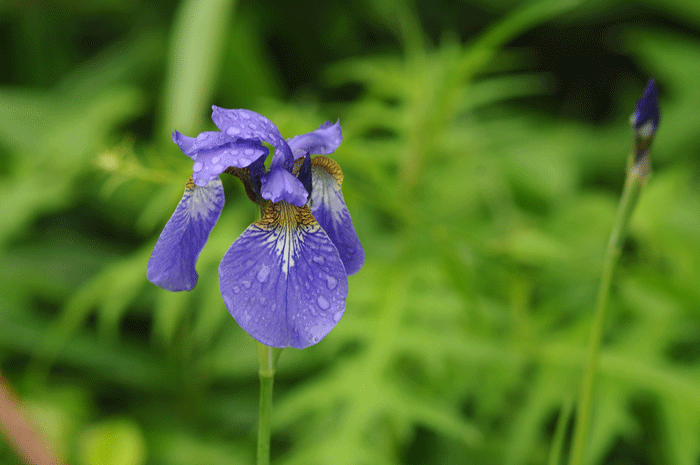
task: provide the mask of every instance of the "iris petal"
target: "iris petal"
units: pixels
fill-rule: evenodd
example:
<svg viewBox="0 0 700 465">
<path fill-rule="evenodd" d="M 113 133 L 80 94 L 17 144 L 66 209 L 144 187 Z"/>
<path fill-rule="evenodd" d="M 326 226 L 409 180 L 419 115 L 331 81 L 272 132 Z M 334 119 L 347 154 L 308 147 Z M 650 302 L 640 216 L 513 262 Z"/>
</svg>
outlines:
<svg viewBox="0 0 700 465">
<path fill-rule="evenodd" d="M 343 198 L 341 188 L 343 176 L 338 164 L 330 158 L 322 156 L 312 158 L 312 177 L 311 210 L 314 217 L 326 232 L 337 249 L 343 262 L 348 275 L 356 274 L 364 264 L 365 254 L 356 233 L 348 210 Z"/>
<path fill-rule="evenodd" d="M 244 139 L 258 140 L 266 142 L 273 146 L 276 150 L 270 167 L 285 166 L 291 166 L 293 163 L 292 153 L 287 143 L 281 135 L 278 128 L 267 118 L 259 114 L 249 110 L 241 109 L 225 109 L 217 106 L 213 106 L 212 119 L 218 128 L 224 133 L 229 136 Z"/>
<path fill-rule="evenodd" d="M 262 185 L 261 190 L 262 197 L 273 202 L 285 201 L 296 206 L 303 206 L 308 200 L 308 193 L 303 183 L 287 170 L 283 168 L 273 169 L 266 175 L 261 178 Z"/>
<path fill-rule="evenodd" d="M 191 290 L 196 284 L 198 277 L 195 267 L 196 261 L 214 225 L 218 219 L 224 204 L 224 191 L 220 179 L 216 178 L 203 187 L 197 186 L 190 179 L 187 183 L 185 192 L 175 211 L 165 226 L 156 244 L 147 266 L 147 277 L 150 282 L 171 291 Z"/>
<path fill-rule="evenodd" d="M 339 122 L 334 123 L 326 122 L 317 129 L 309 133 L 295 136 L 287 141 L 295 159 L 305 155 L 307 153 L 325 155 L 333 153 L 339 146 L 342 141 L 342 134 Z"/>
<path fill-rule="evenodd" d="M 348 288 L 348 282 L 343 264 L 332 242 L 310 213 L 308 206 L 296 207 L 284 202 L 269 204 L 264 217 L 247 228 L 226 253 L 219 268 L 220 286 L 223 298 L 228 310 L 242 328 L 258 341 L 273 347 L 305 348 L 318 342 L 334 327 L 343 315 Z"/>
<path fill-rule="evenodd" d="M 175 131 L 173 135 L 173 139 L 185 154 L 193 160 L 193 180 L 196 185 L 203 186 L 225 171 L 227 167 L 245 168 L 259 159 L 267 157 L 269 150 L 257 141 L 235 139 L 219 132 L 205 132 L 200 134 L 195 138 L 185 136 Z"/>
</svg>

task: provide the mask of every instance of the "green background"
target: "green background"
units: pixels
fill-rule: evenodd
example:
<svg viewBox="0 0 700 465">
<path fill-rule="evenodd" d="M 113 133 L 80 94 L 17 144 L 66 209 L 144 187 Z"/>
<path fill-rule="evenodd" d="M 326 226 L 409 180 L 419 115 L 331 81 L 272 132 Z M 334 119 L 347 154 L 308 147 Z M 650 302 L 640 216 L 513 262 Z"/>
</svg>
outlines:
<svg viewBox="0 0 700 465">
<path fill-rule="evenodd" d="M 700 457 L 700 111 L 700 3 L 690 0 L 513 1 L 509 0 L 357 1 L 98 1 L 4 0 L 0 8 L 0 369 L 22 398 L 33 421 L 66 461 L 75 464 L 242 464 L 254 462 L 258 387 L 255 345 L 228 314 L 219 294 L 217 268 L 225 251 L 256 215 L 238 181 L 225 178 L 227 205 L 198 261 L 199 285 L 190 293 L 169 293 L 147 282 L 144 270 L 156 239 L 180 198 L 192 164 L 170 140 L 172 129 L 191 136 L 212 129 L 210 105 L 250 109 L 269 117 L 286 137 L 311 131 L 324 121 L 340 119 L 345 140 L 333 156 L 345 173 L 343 192 L 367 256 L 364 268 L 351 278 L 345 317 L 321 343 L 302 351 L 284 350 L 275 384 L 272 454 L 274 464 L 542 464 L 556 451 L 557 424 L 565 458 L 574 414 L 568 413 L 579 389 L 603 253 L 621 190 L 632 137 L 628 119 L 650 75 L 658 80 L 662 120 L 652 152 L 652 175 L 642 194 L 615 279 L 605 334 L 586 463 L 696 465 Z M 0 441 L 0 463 L 20 464 L 7 444 Z"/>
</svg>

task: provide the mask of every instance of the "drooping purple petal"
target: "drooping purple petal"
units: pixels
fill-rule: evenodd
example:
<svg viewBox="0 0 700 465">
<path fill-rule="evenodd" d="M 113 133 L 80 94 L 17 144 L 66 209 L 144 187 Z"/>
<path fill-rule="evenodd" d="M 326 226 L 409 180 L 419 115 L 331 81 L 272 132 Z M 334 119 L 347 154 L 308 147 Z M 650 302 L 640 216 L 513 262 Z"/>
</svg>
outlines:
<svg viewBox="0 0 700 465">
<path fill-rule="evenodd" d="M 163 288 L 172 291 L 191 290 L 196 284 L 198 277 L 195 267 L 196 260 L 205 244 L 214 225 L 218 219 L 224 204 L 224 191 L 220 179 L 216 178 L 204 187 L 197 186 L 189 179 L 184 194 L 175 211 L 165 226 L 156 244 L 147 266 L 147 277 L 150 282 Z"/>
<path fill-rule="evenodd" d="M 314 219 L 307 206 L 295 207 L 285 202 L 270 203 L 263 218 L 247 228 L 226 253 L 219 267 L 220 286 L 223 298 L 228 310 L 242 328 L 255 339 L 269 346 L 281 348 L 288 346 L 301 349 L 319 342 L 338 322 L 344 313 L 348 287 L 347 275 L 337 251 L 329 237 Z"/>
<path fill-rule="evenodd" d="M 303 206 L 308 199 L 308 193 L 302 182 L 291 173 L 283 168 L 273 169 L 266 175 L 261 178 L 261 194 L 263 198 L 275 202 L 284 201 L 296 206 Z"/>
<path fill-rule="evenodd" d="M 287 143 L 281 135 L 277 127 L 267 118 L 255 112 L 244 109 L 225 109 L 217 106 L 213 106 L 212 119 L 218 128 L 224 133 L 229 136 L 244 139 L 263 141 L 268 143 L 276 149 L 272 162 L 271 167 L 284 166 L 291 166 L 293 163 L 292 153 Z"/>
<path fill-rule="evenodd" d="M 193 168 L 193 180 L 196 185 L 203 186 L 219 175 L 228 167 L 244 168 L 259 159 L 267 157 L 269 150 L 257 141 L 236 139 L 219 132 L 202 132 L 195 138 L 185 136 L 176 131 L 173 134 L 173 141 L 178 144 L 182 151 L 194 161 Z"/>
<path fill-rule="evenodd" d="M 314 154 L 327 155 L 333 153 L 338 147 L 342 141 L 342 134 L 339 122 L 335 123 L 327 122 L 321 125 L 318 129 L 306 134 L 296 136 L 288 140 L 288 144 L 291 149 L 295 159 L 305 155 L 307 153 Z"/>
<path fill-rule="evenodd" d="M 344 264 L 347 274 L 351 275 L 359 271 L 364 264 L 365 254 L 356 233 L 348 210 L 343 198 L 341 188 L 343 176 L 338 164 L 330 158 L 322 156 L 312 158 L 312 180 L 311 209 L 314 217 L 326 232 L 337 249 Z"/>
</svg>

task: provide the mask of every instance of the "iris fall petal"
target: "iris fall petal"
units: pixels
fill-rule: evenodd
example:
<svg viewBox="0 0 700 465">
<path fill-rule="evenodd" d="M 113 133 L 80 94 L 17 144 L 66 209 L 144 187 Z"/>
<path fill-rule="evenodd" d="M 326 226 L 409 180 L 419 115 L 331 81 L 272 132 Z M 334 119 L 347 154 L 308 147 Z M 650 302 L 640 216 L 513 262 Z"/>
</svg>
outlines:
<svg viewBox="0 0 700 465">
<path fill-rule="evenodd" d="M 257 340 L 269 346 L 303 348 L 317 343 L 334 327 L 343 315 L 348 288 L 347 276 L 342 262 L 335 247 L 326 233 L 313 218 L 308 206 L 296 207 L 284 202 L 269 204 L 264 217 L 247 228 L 226 253 L 219 268 L 220 286 L 223 298 L 228 310 L 242 328 Z"/>
<path fill-rule="evenodd" d="M 365 254 L 355 230 L 348 210 L 343 198 L 341 188 L 343 176 L 338 164 L 330 158 L 322 156 L 311 159 L 312 177 L 311 210 L 314 217 L 326 232 L 337 249 L 346 269 L 348 276 L 357 273 L 364 264 Z"/>
<path fill-rule="evenodd" d="M 173 291 L 190 290 L 195 286 L 198 277 L 195 267 L 196 261 L 214 225 L 218 219 L 224 204 L 224 190 L 220 180 L 216 178 L 203 187 L 197 186 L 190 179 L 187 183 L 185 192 L 175 211 L 165 226 L 156 244 L 147 266 L 147 277 L 149 281 L 167 290 Z"/>
</svg>

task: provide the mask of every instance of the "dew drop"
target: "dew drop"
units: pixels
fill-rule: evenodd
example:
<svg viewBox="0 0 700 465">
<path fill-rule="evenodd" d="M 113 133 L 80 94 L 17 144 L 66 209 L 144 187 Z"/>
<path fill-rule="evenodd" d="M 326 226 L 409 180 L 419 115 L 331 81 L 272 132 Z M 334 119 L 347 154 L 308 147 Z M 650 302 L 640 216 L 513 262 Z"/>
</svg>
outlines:
<svg viewBox="0 0 700 465">
<path fill-rule="evenodd" d="M 217 164 L 219 162 L 220 158 L 221 157 L 217 156 L 212 158 L 212 163 Z"/>
<path fill-rule="evenodd" d="M 204 141 L 208 139 L 209 138 L 209 134 L 207 133 L 200 133 L 196 138 L 197 141 Z"/>
<path fill-rule="evenodd" d="M 246 281 L 242 281 L 243 286 L 247 289 L 249 289 L 251 286 L 251 282 L 248 280 L 244 280 Z"/>
<path fill-rule="evenodd" d="M 325 260 L 324 260 L 323 256 L 318 255 L 313 257 L 312 260 L 315 263 L 321 265 L 323 264 Z"/>
<path fill-rule="evenodd" d="M 250 148 L 244 150 L 244 154 L 247 156 L 253 156 L 255 154 L 255 150 Z"/>
<path fill-rule="evenodd" d="M 330 306 L 330 304 L 328 300 L 323 296 L 318 296 L 317 301 L 318 306 L 323 310 L 327 310 Z"/>
<path fill-rule="evenodd" d="M 250 129 L 255 131 L 256 129 L 257 131 L 257 124 L 253 123 L 250 123 L 249 125 Z"/>
<path fill-rule="evenodd" d="M 336 288 L 338 283 L 336 278 L 330 275 L 326 277 L 327 287 L 330 289 L 328 290 L 332 290 Z"/>
<path fill-rule="evenodd" d="M 259 271 L 257 275 L 257 279 L 260 283 L 264 283 L 267 279 L 270 273 L 270 269 L 267 265 L 263 264 Z"/>
<path fill-rule="evenodd" d="M 230 136 L 234 136 L 238 135 L 241 131 L 240 128 L 234 126 L 230 126 L 230 127 L 226 129 L 226 134 L 228 134 Z"/>
<path fill-rule="evenodd" d="M 238 294 L 240 292 L 240 288 L 238 286 L 234 286 L 233 288 L 233 292 L 236 294 Z"/>
<path fill-rule="evenodd" d="M 204 165 L 200 162 L 195 162 L 192 169 L 193 169 L 193 172 L 199 172 L 202 170 L 203 166 Z"/>
<path fill-rule="evenodd" d="M 220 173 L 224 171 L 224 169 L 222 166 L 222 165 L 217 164 L 213 166 L 212 165 L 211 172 Z"/>
<path fill-rule="evenodd" d="M 244 112 L 240 112 L 240 115 L 242 119 L 250 119 L 250 115 L 248 113 Z"/>
<path fill-rule="evenodd" d="M 342 317 L 343 313 L 343 311 L 338 311 L 333 314 L 332 318 L 335 323 L 339 322 Z"/>
</svg>

